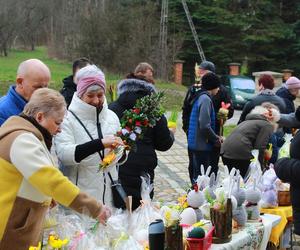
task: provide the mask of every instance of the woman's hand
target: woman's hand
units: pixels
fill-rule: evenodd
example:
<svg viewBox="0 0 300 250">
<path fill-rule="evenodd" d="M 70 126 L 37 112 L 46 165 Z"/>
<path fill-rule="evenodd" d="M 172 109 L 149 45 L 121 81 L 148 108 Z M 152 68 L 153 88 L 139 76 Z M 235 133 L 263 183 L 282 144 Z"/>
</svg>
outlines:
<svg viewBox="0 0 300 250">
<path fill-rule="evenodd" d="M 100 214 L 98 216 L 98 218 L 97 218 L 100 223 L 104 225 L 106 225 L 107 220 L 111 215 L 111 210 L 108 206 L 104 205 L 103 204 Z"/>
<path fill-rule="evenodd" d="M 112 136 L 106 136 L 101 140 L 104 147 L 107 148 L 114 148 L 121 145 L 125 145 L 124 144 L 121 138 L 120 137 Z"/>
</svg>

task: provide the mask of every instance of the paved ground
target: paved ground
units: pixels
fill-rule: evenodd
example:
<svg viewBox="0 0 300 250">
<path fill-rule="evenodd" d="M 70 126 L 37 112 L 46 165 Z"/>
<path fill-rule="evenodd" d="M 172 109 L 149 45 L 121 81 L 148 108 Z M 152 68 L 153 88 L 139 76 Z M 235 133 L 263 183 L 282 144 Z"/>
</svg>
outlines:
<svg viewBox="0 0 300 250">
<path fill-rule="evenodd" d="M 188 160 L 186 139 L 185 134 L 182 129 L 177 129 L 175 136 L 176 139 L 171 149 L 165 152 L 157 152 L 159 161 L 156 169 L 155 176 L 155 182 L 154 186 L 155 190 L 155 195 L 154 199 L 157 201 L 161 200 L 166 201 L 176 201 L 178 197 L 182 194 L 186 193 L 186 189 L 190 184 L 188 173 Z"/>
</svg>

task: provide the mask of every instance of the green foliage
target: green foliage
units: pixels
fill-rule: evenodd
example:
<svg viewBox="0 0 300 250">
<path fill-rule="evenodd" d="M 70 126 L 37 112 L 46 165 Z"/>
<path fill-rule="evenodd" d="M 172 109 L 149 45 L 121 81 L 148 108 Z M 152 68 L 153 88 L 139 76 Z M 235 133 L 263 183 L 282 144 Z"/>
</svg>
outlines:
<svg viewBox="0 0 300 250">
<path fill-rule="evenodd" d="M 125 110 L 123 116 L 120 121 L 122 130 L 118 134 L 122 139 L 132 150 L 136 150 L 136 140 L 142 139 L 148 127 L 154 127 L 159 120 L 160 120 L 163 113 L 161 106 L 161 102 L 164 95 L 162 91 L 158 93 L 152 93 L 151 95 L 147 95 L 137 100 L 137 101 L 133 109 Z"/>
<path fill-rule="evenodd" d="M 300 1 L 260 0 L 244 0 L 240 1 L 234 0 L 219 0 L 215 1 L 207 0 L 187 0 L 188 5 L 203 49 L 207 60 L 211 60 L 216 64 L 217 73 L 222 74 L 227 74 L 227 63 L 234 62 L 242 62 L 247 58 L 247 68 L 244 64 L 243 70 L 243 74 L 264 70 L 280 71 L 284 68 L 291 68 L 300 73 L 299 55 L 300 53 L 300 22 L 297 20 L 300 13 Z M 174 0 L 170 2 L 170 22 L 173 29 L 184 34 L 184 43 L 180 54 L 180 58 L 186 61 L 185 68 L 190 76 L 190 81 L 193 82 L 193 65 L 200 60 L 196 46 L 191 32 L 180 0 Z"/>
</svg>

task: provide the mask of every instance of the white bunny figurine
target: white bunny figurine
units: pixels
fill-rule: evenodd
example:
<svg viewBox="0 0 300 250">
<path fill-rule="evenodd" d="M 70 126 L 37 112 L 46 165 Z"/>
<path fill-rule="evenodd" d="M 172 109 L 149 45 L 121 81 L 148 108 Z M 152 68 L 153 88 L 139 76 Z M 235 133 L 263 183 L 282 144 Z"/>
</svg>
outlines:
<svg viewBox="0 0 300 250">
<path fill-rule="evenodd" d="M 215 178 L 215 173 L 213 172 L 210 176 L 209 186 L 205 188 L 203 192 L 204 192 L 206 198 L 206 200 L 208 196 L 209 197 L 214 200 L 215 198 L 216 200 L 216 196 L 215 191 L 217 187 L 217 178 Z"/>
<path fill-rule="evenodd" d="M 254 188 L 248 187 L 250 188 L 246 189 L 246 209 L 248 217 L 248 220 L 258 220 L 260 216 L 259 205 L 258 207 L 259 202 L 261 199 L 261 192 L 260 190 L 256 188 L 256 180 L 254 180 L 253 187 Z"/>
<path fill-rule="evenodd" d="M 211 166 L 208 167 L 206 171 L 206 173 L 204 167 L 202 164 L 200 168 L 200 173 L 201 173 L 198 177 L 196 182 L 197 182 L 199 190 L 202 190 L 209 185 L 210 179 L 209 175 L 211 171 Z"/>
<path fill-rule="evenodd" d="M 200 209 L 200 205 L 201 207 L 204 203 L 204 195 L 202 191 L 200 191 L 198 184 L 195 184 L 194 187 L 194 189 L 190 191 L 189 192 L 187 195 L 187 202 L 190 207 L 194 209 L 195 212 L 197 217 L 197 221 L 199 221 L 204 218 L 203 217 L 202 213 Z"/>
<path fill-rule="evenodd" d="M 247 219 L 247 214 L 246 209 L 244 205 L 244 203 L 246 199 L 246 194 L 244 189 L 242 188 L 240 188 L 240 184 L 241 178 L 239 172 L 240 171 L 237 171 L 236 184 L 237 184 L 232 193 L 235 198 L 236 198 L 237 202 L 237 207 L 233 212 L 233 218 L 237 223 L 239 227 L 244 227 L 246 223 Z"/>
</svg>

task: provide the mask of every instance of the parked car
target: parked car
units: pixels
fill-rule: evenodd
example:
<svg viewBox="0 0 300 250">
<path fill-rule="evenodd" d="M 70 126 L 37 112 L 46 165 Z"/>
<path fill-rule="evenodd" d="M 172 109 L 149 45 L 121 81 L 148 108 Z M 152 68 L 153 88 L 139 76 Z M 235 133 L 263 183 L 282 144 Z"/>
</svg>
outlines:
<svg viewBox="0 0 300 250">
<path fill-rule="evenodd" d="M 222 77 L 223 85 L 227 88 L 230 93 L 233 102 L 234 108 L 242 109 L 246 103 L 247 102 L 252 99 L 255 95 L 255 83 L 253 79 L 245 76 L 237 76 L 227 75 Z"/>
</svg>

